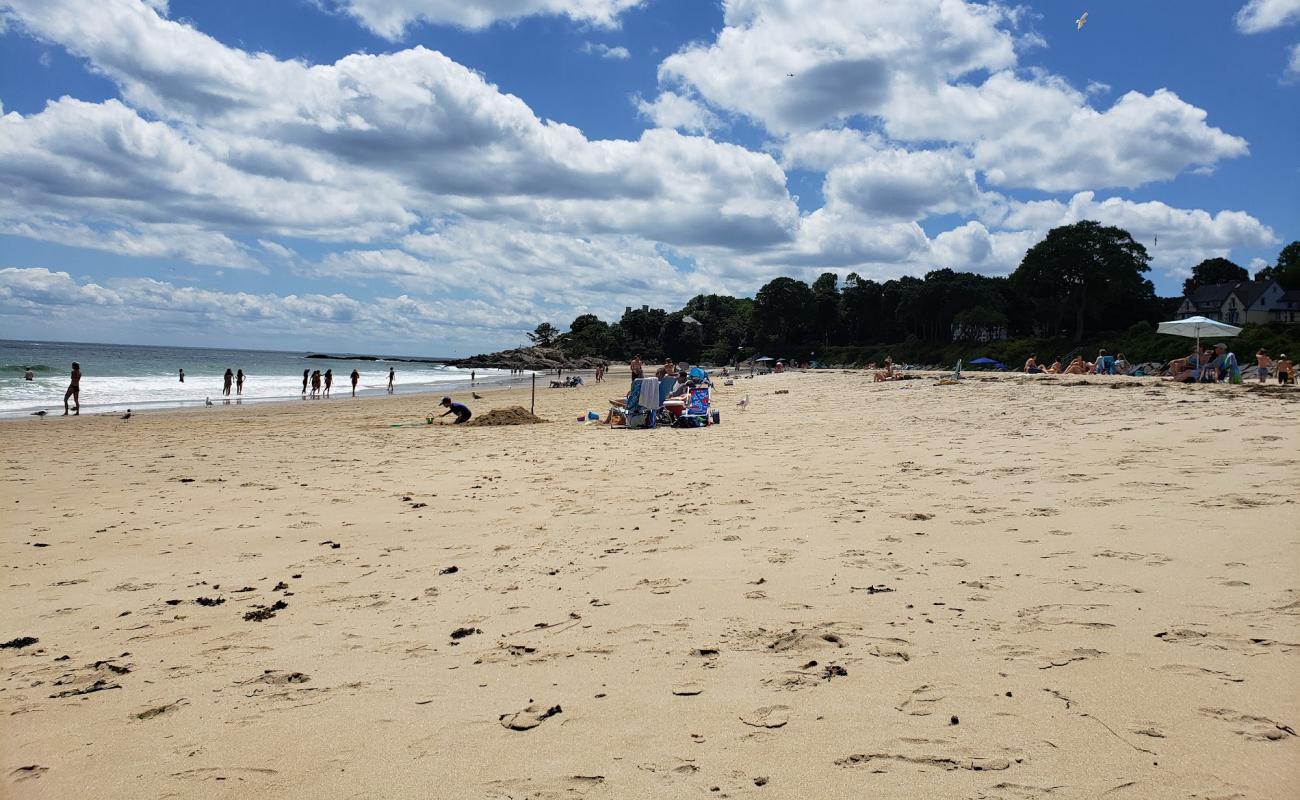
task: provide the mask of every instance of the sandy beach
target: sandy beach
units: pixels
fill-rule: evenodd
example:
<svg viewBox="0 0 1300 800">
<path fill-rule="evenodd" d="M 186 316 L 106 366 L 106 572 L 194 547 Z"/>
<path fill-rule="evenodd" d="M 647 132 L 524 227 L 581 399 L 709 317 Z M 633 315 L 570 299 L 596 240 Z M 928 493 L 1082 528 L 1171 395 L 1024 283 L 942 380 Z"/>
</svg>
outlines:
<svg viewBox="0 0 1300 800">
<path fill-rule="evenodd" d="M 1283 798 L 1300 791 L 1300 392 L 1134 380 L 971 376 L 952 387 L 927 379 L 874 384 L 867 372 L 762 375 L 716 392 L 723 424 L 701 430 L 622 431 L 574 422 L 626 386 L 624 377 L 574 390 L 537 389 L 542 425 L 466 428 L 422 424 L 436 397 L 390 397 L 4 423 L 3 641 L 39 640 L 0 649 L 1 796 L 15 798 L 1015 798 Z M 476 412 L 527 402 L 527 391 L 504 390 L 470 403 Z"/>
</svg>

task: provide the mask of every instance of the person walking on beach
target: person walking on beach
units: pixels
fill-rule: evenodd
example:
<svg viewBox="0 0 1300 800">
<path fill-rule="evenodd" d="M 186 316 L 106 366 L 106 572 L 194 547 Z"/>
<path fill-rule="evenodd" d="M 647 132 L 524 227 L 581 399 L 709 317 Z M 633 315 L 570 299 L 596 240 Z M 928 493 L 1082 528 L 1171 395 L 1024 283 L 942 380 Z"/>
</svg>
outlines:
<svg viewBox="0 0 1300 800">
<path fill-rule="evenodd" d="M 231 393 L 231 389 L 233 378 L 233 374 L 232 370 L 228 368 L 224 373 L 223 394 L 227 397 L 229 397 Z"/>
<path fill-rule="evenodd" d="M 306 399 L 308 390 L 308 386 L 310 370 L 305 369 L 303 373 L 302 391 L 302 395 L 303 399 Z"/>
<path fill-rule="evenodd" d="M 639 354 L 634 356 L 629 365 L 632 382 L 643 377 L 643 363 Z"/>
<path fill-rule="evenodd" d="M 185 373 L 183 368 L 178 369 L 179 377 L 179 382 L 184 384 L 185 380 Z"/>
<path fill-rule="evenodd" d="M 69 385 L 65 393 L 64 400 L 65 409 L 64 416 L 69 414 L 68 398 L 72 397 L 74 404 L 74 415 L 79 415 L 79 384 L 81 376 L 81 369 L 78 362 L 73 362 Z"/>
<path fill-rule="evenodd" d="M 1272 359 L 1269 357 L 1264 349 L 1260 349 L 1256 354 L 1257 360 L 1257 375 L 1259 383 L 1265 383 L 1270 369 L 1273 365 Z"/>
<path fill-rule="evenodd" d="M 311 372 L 311 390 L 310 395 L 311 399 L 317 399 L 321 386 L 321 374 L 319 370 Z"/>
<path fill-rule="evenodd" d="M 327 400 L 330 396 L 330 392 L 332 385 L 332 369 L 327 369 L 324 375 L 324 388 L 323 397 Z"/>
<path fill-rule="evenodd" d="M 1276 368 L 1277 380 L 1279 384 L 1288 384 L 1294 382 L 1292 361 L 1283 352 L 1275 363 Z"/>
<path fill-rule="evenodd" d="M 388 376 L 387 389 L 387 393 L 392 394 L 394 393 L 395 381 L 395 368 L 391 367 Z"/>
<path fill-rule="evenodd" d="M 242 392 L 245 380 L 245 375 L 241 369 L 238 369 L 236 376 L 236 391 L 237 395 L 242 396 Z"/>
<path fill-rule="evenodd" d="M 352 397 L 355 398 L 356 391 L 360 376 L 358 371 L 354 368 L 350 375 Z"/>
</svg>

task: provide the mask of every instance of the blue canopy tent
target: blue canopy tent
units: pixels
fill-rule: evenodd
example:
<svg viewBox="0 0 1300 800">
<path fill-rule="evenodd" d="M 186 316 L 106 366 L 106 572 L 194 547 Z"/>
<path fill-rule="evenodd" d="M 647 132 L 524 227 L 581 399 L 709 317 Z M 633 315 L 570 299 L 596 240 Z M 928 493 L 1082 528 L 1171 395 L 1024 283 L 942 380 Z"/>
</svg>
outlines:
<svg viewBox="0 0 1300 800">
<path fill-rule="evenodd" d="M 967 362 L 968 365 L 977 366 L 991 366 L 998 370 L 1005 370 L 1006 366 L 1002 363 L 986 357 L 981 357 Z"/>
</svg>

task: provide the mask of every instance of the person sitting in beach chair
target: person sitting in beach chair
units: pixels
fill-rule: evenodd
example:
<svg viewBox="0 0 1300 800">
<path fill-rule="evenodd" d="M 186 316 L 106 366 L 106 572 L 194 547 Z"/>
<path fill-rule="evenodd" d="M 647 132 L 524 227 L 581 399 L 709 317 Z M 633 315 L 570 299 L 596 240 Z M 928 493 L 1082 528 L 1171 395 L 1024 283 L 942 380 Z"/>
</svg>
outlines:
<svg viewBox="0 0 1300 800">
<path fill-rule="evenodd" d="M 1115 375 L 1115 359 L 1111 356 L 1103 349 L 1099 351 L 1098 359 L 1093 363 L 1092 370 L 1092 374 L 1102 374 Z"/>
<path fill-rule="evenodd" d="M 652 378 L 637 378 L 632 381 L 631 388 L 627 396 L 622 398 L 613 398 L 609 400 L 610 409 L 603 423 L 611 426 L 620 425 L 630 428 L 653 427 L 654 413 L 642 404 L 642 386 L 647 381 L 657 385 L 657 380 Z"/>
<path fill-rule="evenodd" d="M 1206 363 L 1201 379 L 1205 382 L 1214 382 L 1227 381 L 1231 383 L 1241 383 L 1241 372 L 1235 354 L 1227 350 L 1226 344 L 1220 343 L 1215 345 L 1213 358 Z"/>
</svg>

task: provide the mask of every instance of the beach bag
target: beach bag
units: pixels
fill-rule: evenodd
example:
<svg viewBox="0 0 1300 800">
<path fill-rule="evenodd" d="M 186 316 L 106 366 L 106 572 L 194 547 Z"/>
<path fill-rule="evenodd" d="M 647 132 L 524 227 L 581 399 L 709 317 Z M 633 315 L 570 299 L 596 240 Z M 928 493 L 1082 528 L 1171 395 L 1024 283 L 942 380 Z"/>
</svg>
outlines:
<svg viewBox="0 0 1300 800">
<path fill-rule="evenodd" d="M 674 421 L 672 427 L 677 428 L 700 428 L 704 427 L 708 424 L 707 417 L 683 415 Z"/>
</svg>

